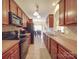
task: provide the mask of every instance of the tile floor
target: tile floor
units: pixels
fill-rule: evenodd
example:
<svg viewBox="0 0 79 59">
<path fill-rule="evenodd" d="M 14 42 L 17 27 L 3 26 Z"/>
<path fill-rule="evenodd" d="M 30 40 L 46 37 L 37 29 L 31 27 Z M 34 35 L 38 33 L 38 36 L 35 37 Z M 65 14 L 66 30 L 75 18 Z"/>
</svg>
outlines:
<svg viewBox="0 0 79 59">
<path fill-rule="evenodd" d="M 26 59 L 51 59 L 51 58 L 44 44 L 42 37 L 38 36 L 34 37 L 34 44 L 29 47 L 28 53 L 26 57 Z"/>
</svg>

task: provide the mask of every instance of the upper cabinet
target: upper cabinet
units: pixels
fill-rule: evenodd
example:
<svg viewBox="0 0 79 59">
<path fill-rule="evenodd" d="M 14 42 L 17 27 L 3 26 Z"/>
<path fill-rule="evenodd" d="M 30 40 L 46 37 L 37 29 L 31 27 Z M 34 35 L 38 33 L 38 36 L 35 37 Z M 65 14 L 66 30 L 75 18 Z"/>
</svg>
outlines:
<svg viewBox="0 0 79 59">
<path fill-rule="evenodd" d="M 59 25 L 64 25 L 62 26 L 66 25 L 75 24 L 77 23 L 77 0 L 60 0 L 59 5 Z"/>
<path fill-rule="evenodd" d="M 46 22 L 50 28 L 54 26 L 53 23 L 54 25 L 54 15 L 53 14 L 49 14 L 47 18 L 47 22 Z"/>
<path fill-rule="evenodd" d="M 33 23 L 33 20 L 31 19 L 29 19 L 29 23 Z"/>
<path fill-rule="evenodd" d="M 22 18 L 22 11 L 18 6 L 18 16 Z"/>
<path fill-rule="evenodd" d="M 77 23 L 77 0 L 65 0 L 65 23 L 66 25 L 69 24 Z"/>
<path fill-rule="evenodd" d="M 61 0 L 59 3 L 59 24 L 60 26 L 64 25 L 65 14 L 64 10 L 65 12 L 64 5 L 64 0 Z"/>
<path fill-rule="evenodd" d="M 2 16 L 2 24 L 4 24 L 8 25 L 9 23 L 9 14 L 8 16 L 9 8 L 9 0 L 2 0 L 2 11 L 3 9 Z"/>
<path fill-rule="evenodd" d="M 27 22 L 28 18 L 25 14 L 26 13 L 22 13 L 22 19 L 23 27 L 26 27 L 27 26 Z"/>
<path fill-rule="evenodd" d="M 14 0 L 2 0 L 2 6 L 3 4 L 2 9 L 3 9 L 2 16 L 2 24 L 9 25 L 9 12 L 11 12 L 18 16 L 22 18 L 23 22 L 21 23 L 23 23 L 23 27 L 26 27 L 27 25 L 28 17 L 27 16 L 22 10 L 16 3 Z"/>
<path fill-rule="evenodd" d="M 10 11 L 17 15 L 17 9 L 18 7 L 14 0 L 10 0 Z"/>
</svg>

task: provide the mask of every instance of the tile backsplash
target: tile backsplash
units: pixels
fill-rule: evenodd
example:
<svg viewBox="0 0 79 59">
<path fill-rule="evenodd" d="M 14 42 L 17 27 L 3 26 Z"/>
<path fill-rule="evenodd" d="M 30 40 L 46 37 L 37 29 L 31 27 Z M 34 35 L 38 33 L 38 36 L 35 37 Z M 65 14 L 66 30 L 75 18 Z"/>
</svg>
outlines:
<svg viewBox="0 0 79 59">
<path fill-rule="evenodd" d="M 68 38 L 74 40 L 78 39 L 77 38 L 77 26 L 76 25 L 73 25 L 69 26 L 65 26 L 64 29 L 64 35 Z"/>
</svg>

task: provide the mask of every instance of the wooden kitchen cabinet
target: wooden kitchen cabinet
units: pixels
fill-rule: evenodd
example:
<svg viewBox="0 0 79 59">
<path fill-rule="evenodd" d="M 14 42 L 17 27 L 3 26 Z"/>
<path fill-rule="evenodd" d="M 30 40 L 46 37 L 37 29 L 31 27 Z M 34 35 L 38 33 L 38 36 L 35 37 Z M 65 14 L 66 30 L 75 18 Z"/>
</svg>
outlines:
<svg viewBox="0 0 79 59">
<path fill-rule="evenodd" d="M 64 0 L 61 0 L 59 3 L 59 25 L 62 26 L 64 25 L 65 17 L 65 10 L 64 6 L 65 6 Z"/>
<path fill-rule="evenodd" d="M 77 23 L 77 0 L 65 0 L 65 23 L 66 25 L 71 24 Z"/>
<path fill-rule="evenodd" d="M 16 45 L 12 47 L 8 50 L 2 55 L 2 59 L 20 59 L 19 52 L 19 44 L 16 44 Z"/>
<path fill-rule="evenodd" d="M 48 49 L 48 39 L 46 38 L 48 38 L 46 34 L 45 33 L 43 39 L 44 37 L 44 42 L 47 49 Z"/>
<path fill-rule="evenodd" d="M 14 0 L 10 0 L 10 12 L 12 12 L 17 15 L 18 11 L 18 9 L 17 11 L 18 7 Z"/>
<path fill-rule="evenodd" d="M 7 53 L 6 51 L 6 53 L 2 55 L 2 59 L 11 59 L 10 52 L 9 50 Z"/>
<path fill-rule="evenodd" d="M 19 53 L 18 55 L 19 51 L 17 50 L 16 50 L 12 53 L 11 58 L 12 59 L 19 59 Z"/>
<path fill-rule="evenodd" d="M 77 22 L 77 0 L 60 0 L 59 5 L 59 24 L 60 26 L 69 25 L 76 24 Z"/>
<path fill-rule="evenodd" d="M 46 45 L 46 36 L 43 32 L 43 36 L 45 47 Z"/>
<path fill-rule="evenodd" d="M 27 23 L 29 20 L 28 16 L 26 14 L 26 26 L 27 28 Z"/>
<path fill-rule="evenodd" d="M 31 19 L 29 19 L 29 23 L 33 23 L 33 20 Z"/>
<path fill-rule="evenodd" d="M 55 41 L 55 38 L 53 39 L 53 37 L 52 38 L 49 36 L 47 34 L 43 33 L 43 39 L 44 39 L 44 42 L 47 47 L 48 51 L 50 52 L 50 55 L 51 55 L 51 59 L 77 59 L 76 54 L 75 53 L 72 53 L 72 51 L 68 49 L 59 43 L 58 41 Z M 47 40 L 46 40 L 47 39 Z M 63 42 L 63 41 L 62 41 Z M 64 44 L 64 43 L 63 44 Z M 67 45 L 67 44 L 66 44 Z"/>
<path fill-rule="evenodd" d="M 48 50 L 50 54 L 51 52 L 51 40 L 48 36 L 47 42 L 48 40 Z"/>
<path fill-rule="evenodd" d="M 9 16 L 8 11 L 9 13 L 9 0 L 2 0 L 2 11 L 3 9 L 2 14 L 2 24 L 8 25 L 9 23 Z"/>
<path fill-rule="evenodd" d="M 54 25 L 54 15 L 53 14 L 49 14 L 47 18 L 47 22 L 46 22 L 49 27 L 52 28 Z"/>
<path fill-rule="evenodd" d="M 22 11 L 18 6 L 18 16 L 22 18 Z"/>
<path fill-rule="evenodd" d="M 76 59 L 74 56 L 69 53 L 66 49 L 59 45 L 58 46 L 58 59 Z"/>
<path fill-rule="evenodd" d="M 52 38 L 51 40 L 51 58 L 53 59 L 57 59 L 57 44 Z"/>
<path fill-rule="evenodd" d="M 28 39 L 28 48 L 30 46 L 31 42 L 31 35 L 29 35 L 27 39 Z M 31 34 L 31 33 L 30 32 L 30 34 Z"/>
<path fill-rule="evenodd" d="M 23 27 L 26 27 L 27 25 L 27 21 L 28 19 L 24 13 L 22 13 L 22 19 Z"/>
</svg>

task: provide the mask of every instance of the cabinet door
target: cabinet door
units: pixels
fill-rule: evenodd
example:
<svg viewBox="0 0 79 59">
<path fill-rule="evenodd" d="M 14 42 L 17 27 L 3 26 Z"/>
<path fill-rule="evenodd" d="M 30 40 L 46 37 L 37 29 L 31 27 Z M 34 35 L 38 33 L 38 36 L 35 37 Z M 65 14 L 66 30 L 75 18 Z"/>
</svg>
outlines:
<svg viewBox="0 0 79 59">
<path fill-rule="evenodd" d="M 64 7 L 65 9 L 64 4 L 64 0 L 61 0 L 59 3 L 59 25 L 62 26 L 64 25 L 65 16 L 65 12 Z"/>
<path fill-rule="evenodd" d="M 26 20 L 26 16 L 23 12 L 22 14 L 22 17 L 23 27 L 26 27 L 27 23 L 26 25 L 27 18 Z"/>
<path fill-rule="evenodd" d="M 47 39 L 47 38 L 46 34 L 44 34 L 44 38 L 43 36 L 44 40 L 44 42 L 47 49 L 48 44 Z"/>
<path fill-rule="evenodd" d="M 10 49 L 11 55 L 11 59 L 19 59 L 20 55 L 19 57 L 19 44 L 17 44 Z"/>
<path fill-rule="evenodd" d="M 52 38 L 51 40 L 51 58 L 53 59 L 57 59 L 57 44 Z"/>
<path fill-rule="evenodd" d="M 66 59 L 66 58 L 62 53 L 58 53 L 58 59 Z"/>
<path fill-rule="evenodd" d="M 48 38 L 45 33 L 45 38 L 44 39 L 46 48 L 48 49 Z"/>
<path fill-rule="evenodd" d="M 64 59 L 77 59 L 72 55 L 65 49 L 61 46 L 59 44 L 58 49 L 58 59 L 61 59 L 59 58 Z"/>
<path fill-rule="evenodd" d="M 53 27 L 54 23 L 54 18 L 53 14 L 50 14 L 49 17 L 49 27 Z"/>
<path fill-rule="evenodd" d="M 46 39 L 46 48 L 48 48 L 48 38 L 47 35 L 45 41 Z"/>
<path fill-rule="evenodd" d="M 49 37 L 48 38 L 48 50 L 50 54 L 51 52 L 51 41 Z"/>
<path fill-rule="evenodd" d="M 65 23 L 66 25 L 69 24 L 77 23 L 77 0 L 65 0 Z"/>
<path fill-rule="evenodd" d="M 2 59 L 11 59 L 11 58 L 10 54 L 11 56 L 10 52 L 6 52 L 6 53 L 2 55 Z"/>
<path fill-rule="evenodd" d="M 25 16 L 26 22 L 26 28 L 27 26 L 28 18 L 29 17 Z M 33 23 L 33 22 L 32 21 L 32 23 Z"/>
<path fill-rule="evenodd" d="M 10 11 L 17 15 L 17 6 L 14 0 L 10 0 Z"/>
<path fill-rule="evenodd" d="M 9 14 L 8 16 L 9 8 L 9 0 L 2 0 L 2 11 L 3 9 L 2 14 L 2 24 L 4 24 L 8 25 L 9 23 Z"/>
<path fill-rule="evenodd" d="M 19 51 L 16 49 L 11 55 L 11 59 L 19 59 Z"/>
<path fill-rule="evenodd" d="M 31 36 L 29 35 L 28 39 L 27 37 L 28 43 L 28 48 L 30 46 L 31 40 Z"/>
<path fill-rule="evenodd" d="M 20 8 L 18 6 L 18 16 L 22 18 L 22 12 Z"/>
</svg>

